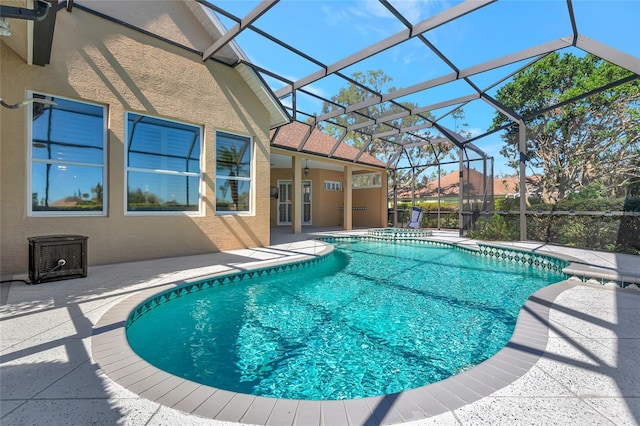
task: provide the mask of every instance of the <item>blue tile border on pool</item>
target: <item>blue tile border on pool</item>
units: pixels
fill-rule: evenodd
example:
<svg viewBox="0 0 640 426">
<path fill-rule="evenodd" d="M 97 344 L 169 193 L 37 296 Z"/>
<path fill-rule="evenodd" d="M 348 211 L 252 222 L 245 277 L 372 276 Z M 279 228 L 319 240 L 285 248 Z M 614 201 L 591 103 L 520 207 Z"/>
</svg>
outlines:
<svg viewBox="0 0 640 426">
<path fill-rule="evenodd" d="M 400 228 L 378 228 L 374 229 L 367 230 L 367 235 L 372 237 L 376 237 L 384 239 L 400 240 L 409 239 L 430 237 L 434 234 L 432 231 L 424 229 Z"/>
<path fill-rule="evenodd" d="M 275 265 L 244 271 L 217 275 L 194 282 L 180 285 L 180 286 L 163 291 L 147 299 L 138 305 L 129 315 L 126 322 L 126 327 L 128 327 L 134 322 L 147 313 L 165 303 L 176 298 L 202 290 L 239 281 L 250 278 L 270 275 L 276 273 L 289 271 L 316 264 L 320 262 L 325 261 L 332 252 L 328 252 L 311 258 L 289 263 Z"/>
<path fill-rule="evenodd" d="M 505 261 L 531 265 L 540 268 L 563 274 L 563 269 L 570 265 L 570 262 L 547 255 L 514 248 L 508 248 L 495 246 L 486 244 L 478 243 L 479 251 L 480 256 L 491 257 L 504 260 Z"/>
<path fill-rule="evenodd" d="M 405 243 L 425 244 L 452 248 L 473 254 L 505 261 L 529 265 L 561 274 L 563 269 L 568 265 L 566 261 L 542 254 L 534 253 L 524 250 L 494 246 L 486 244 L 478 244 L 478 250 L 453 243 L 444 242 L 412 237 L 407 233 L 403 233 L 399 237 L 394 233 L 383 236 L 372 234 L 364 236 L 333 237 L 320 237 L 315 239 L 329 243 L 336 240 L 347 240 L 352 239 L 381 241 L 401 241 Z M 191 283 L 183 284 L 175 288 L 169 289 L 159 293 L 144 301 L 132 311 L 126 321 L 127 327 L 144 315 L 164 303 L 187 294 L 217 286 L 244 280 L 248 278 L 293 270 L 303 267 L 312 265 L 325 260 L 330 253 L 326 253 L 312 258 L 290 263 L 270 266 L 256 269 L 214 276 Z"/>
<path fill-rule="evenodd" d="M 316 238 L 329 243 L 332 241 L 340 239 L 349 239 L 397 241 L 401 241 L 404 243 L 410 243 L 434 245 L 454 248 L 458 250 L 485 257 L 493 258 L 509 262 L 513 262 L 528 265 L 547 270 L 564 275 L 566 279 L 568 275 L 563 273 L 563 269 L 569 266 L 570 262 L 549 255 L 537 253 L 522 249 L 502 247 L 484 243 L 477 243 L 478 248 L 472 248 L 458 244 L 422 238 L 409 237 L 404 235 L 397 238 L 392 234 L 384 236 L 373 235 L 361 236 L 354 236 L 342 237 L 338 236 L 324 237 Z"/>
</svg>

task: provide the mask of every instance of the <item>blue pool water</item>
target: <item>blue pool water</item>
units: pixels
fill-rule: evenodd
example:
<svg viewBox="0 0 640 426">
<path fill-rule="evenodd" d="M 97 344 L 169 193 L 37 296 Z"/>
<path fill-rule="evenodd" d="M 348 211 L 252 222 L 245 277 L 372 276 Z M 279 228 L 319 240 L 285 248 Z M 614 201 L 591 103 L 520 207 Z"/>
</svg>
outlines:
<svg viewBox="0 0 640 426">
<path fill-rule="evenodd" d="M 173 299 L 146 313 L 128 326 L 126 335 L 133 350 L 150 363 L 177 376 L 230 391 L 279 398 L 319 400 L 349 399 L 394 393 L 433 383 L 465 370 L 491 357 L 507 343 L 513 331 L 519 310 L 528 297 L 538 289 L 562 279 L 561 275 L 532 267 L 485 258 L 447 247 L 410 243 L 391 243 L 352 239 L 335 241 L 336 250 L 324 261 L 292 271 L 243 280 L 198 291 Z"/>
</svg>

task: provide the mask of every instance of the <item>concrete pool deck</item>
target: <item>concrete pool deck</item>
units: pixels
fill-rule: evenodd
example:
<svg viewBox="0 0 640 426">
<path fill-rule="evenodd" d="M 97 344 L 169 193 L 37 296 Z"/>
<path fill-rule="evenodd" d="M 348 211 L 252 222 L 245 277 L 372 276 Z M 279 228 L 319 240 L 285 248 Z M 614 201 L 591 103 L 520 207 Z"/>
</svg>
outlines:
<svg viewBox="0 0 640 426">
<path fill-rule="evenodd" d="M 144 365 L 132 360 L 121 346 L 123 323 L 135 301 L 171 285 L 218 273 L 250 269 L 275 263 L 301 260 L 323 252 L 325 245 L 308 239 L 310 235 L 294 235 L 275 232 L 271 247 L 122 264 L 90 267 L 87 278 L 28 285 L 17 282 L 2 285 L 0 313 L 0 423 L 10 425 L 115 425 L 160 425 L 315 424 L 333 426 L 344 424 L 468 425 L 487 424 L 618 424 L 637 425 L 640 418 L 640 368 L 636 357 L 640 350 L 640 291 L 572 281 L 552 285 L 535 294 L 523 308 L 513 339 L 503 351 L 479 366 L 451 379 L 398 395 L 348 402 L 336 401 L 314 404 L 292 404 L 284 400 L 262 401 L 180 381 L 169 375 L 146 382 L 151 375 L 141 373 Z M 619 277 L 640 278 L 640 257 L 598 252 L 526 242 L 506 244 L 513 247 L 573 258 L 575 271 L 599 277 L 602 282 Z M 477 243 L 452 233 L 434 231 L 433 239 L 472 247 Z M 367 233 L 361 229 L 350 234 Z M 311 233 L 313 237 L 328 233 Z"/>
</svg>

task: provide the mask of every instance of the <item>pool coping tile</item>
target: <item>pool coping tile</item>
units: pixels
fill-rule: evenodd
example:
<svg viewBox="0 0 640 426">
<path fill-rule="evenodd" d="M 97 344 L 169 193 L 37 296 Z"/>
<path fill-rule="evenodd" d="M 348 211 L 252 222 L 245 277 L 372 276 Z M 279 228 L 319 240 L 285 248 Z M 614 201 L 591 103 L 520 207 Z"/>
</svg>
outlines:
<svg viewBox="0 0 640 426">
<path fill-rule="evenodd" d="M 172 408 L 189 413 L 191 413 L 195 410 L 211 396 L 217 389 L 203 385 L 199 385 L 198 387 L 191 392 L 185 393 L 184 397 L 171 407 Z"/>
<path fill-rule="evenodd" d="M 168 392 L 161 396 L 156 399 L 155 401 L 165 406 L 172 407 L 186 397 L 184 396 L 190 394 L 202 385 L 200 385 L 194 382 L 182 380 L 180 384 L 172 389 Z"/>
<path fill-rule="evenodd" d="M 345 403 L 345 407 L 348 420 L 350 425 L 371 425 L 375 424 L 372 410 L 365 399 L 359 399 L 355 400 L 350 400 Z"/>
<path fill-rule="evenodd" d="M 251 395 L 236 393 L 228 403 L 221 410 L 216 417 L 223 421 L 239 422 L 251 406 L 253 403 L 256 397 Z"/>
<path fill-rule="evenodd" d="M 267 421 L 267 425 L 272 426 L 288 426 L 292 425 L 298 408 L 298 400 L 277 399 Z M 320 400 L 316 403 L 320 404 Z"/>
<path fill-rule="evenodd" d="M 218 419 L 218 415 L 222 412 L 225 406 L 232 400 L 236 393 L 220 389 L 217 389 L 214 393 L 209 396 L 205 401 L 192 411 L 193 414 L 203 417 L 210 418 L 214 418 Z"/>
<path fill-rule="evenodd" d="M 321 418 L 322 420 L 321 412 L 322 414 L 321 406 L 314 401 L 308 401 L 304 400 L 299 402 L 293 424 L 297 426 L 312 425 L 317 425 L 321 424 Z"/>
<path fill-rule="evenodd" d="M 277 400 L 273 398 L 264 398 L 256 397 L 248 409 L 244 414 L 240 421 L 252 424 L 266 425 L 275 406 Z"/>
<path fill-rule="evenodd" d="M 326 426 L 339 426 L 343 425 L 348 426 L 348 418 L 344 401 L 336 400 L 331 400 L 327 401 L 320 401 L 321 409 L 321 414 L 322 424 Z"/>
</svg>

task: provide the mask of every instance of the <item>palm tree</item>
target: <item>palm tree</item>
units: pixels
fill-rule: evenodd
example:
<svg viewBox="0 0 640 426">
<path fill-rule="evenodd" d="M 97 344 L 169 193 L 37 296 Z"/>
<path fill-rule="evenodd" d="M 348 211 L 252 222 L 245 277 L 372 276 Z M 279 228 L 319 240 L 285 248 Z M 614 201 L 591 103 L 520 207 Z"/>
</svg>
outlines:
<svg viewBox="0 0 640 426">
<path fill-rule="evenodd" d="M 230 178 L 225 180 L 225 183 L 218 188 L 226 195 L 230 188 L 233 205 L 233 210 L 237 210 L 239 198 L 238 189 L 238 183 L 235 177 L 239 176 L 241 168 L 241 161 L 246 149 L 246 145 L 239 151 L 235 145 L 232 145 L 228 147 L 219 147 L 217 150 L 217 166 L 218 172 L 228 168 L 228 175 Z"/>
</svg>

